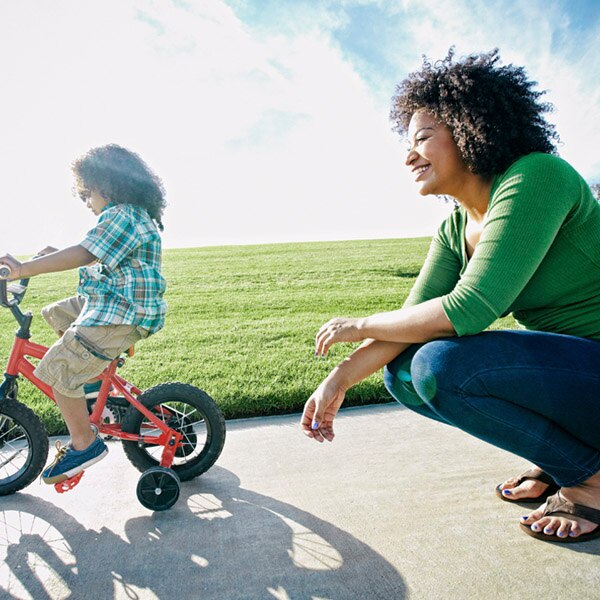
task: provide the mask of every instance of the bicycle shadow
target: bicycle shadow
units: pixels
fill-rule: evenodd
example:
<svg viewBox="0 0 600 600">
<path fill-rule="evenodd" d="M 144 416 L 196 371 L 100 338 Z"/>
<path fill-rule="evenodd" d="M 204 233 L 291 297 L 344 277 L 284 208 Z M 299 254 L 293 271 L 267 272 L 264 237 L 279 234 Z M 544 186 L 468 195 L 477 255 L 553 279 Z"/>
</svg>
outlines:
<svg viewBox="0 0 600 600">
<path fill-rule="evenodd" d="M 14 598 L 31 596 L 37 600 L 48 598 L 169 598 L 173 597 L 230 600 L 274 599 L 283 600 L 322 598 L 341 600 L 372 598 L 406 598 L 406 587 L 402 576 L 386 559 L 352 535 L 309 513 L 279 500 L 241 488 L 238 476 L 221 467 L 216 466 L 200 478 L 183 484 L 179 501 L 171 510 L 133 518 L 125 523 L 123 536 L 103 526 L 99 531 L 87 529 L 72 516 L 47 501 L 23 493 L 3 499 L 3 509 L 0 514 L 0 588 Z"/>
</svg>

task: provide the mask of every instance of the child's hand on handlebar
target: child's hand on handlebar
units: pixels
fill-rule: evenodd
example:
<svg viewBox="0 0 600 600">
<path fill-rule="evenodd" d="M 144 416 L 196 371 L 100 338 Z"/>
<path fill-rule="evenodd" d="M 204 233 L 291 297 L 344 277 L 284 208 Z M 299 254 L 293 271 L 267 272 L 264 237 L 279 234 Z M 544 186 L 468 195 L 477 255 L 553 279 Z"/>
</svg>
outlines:
<svg viewBox="0 0 600 600">
<path fill-rule="evenodd" d="M 10 254 L 0 256 L 0 279 L 14 280 L 22 278 L 22 263 Z M 55 253 L 59 250 L 51 246 L 47 246 L 36 253 L 36 255 L 32 257 L 32 260 L 44 256 Z"/>
<path fill-rule="evenodd" d="M 21 262 L 9 254 L 0 257 L 0 278 L 12 280 L 20 278 Z"/>
</svg>

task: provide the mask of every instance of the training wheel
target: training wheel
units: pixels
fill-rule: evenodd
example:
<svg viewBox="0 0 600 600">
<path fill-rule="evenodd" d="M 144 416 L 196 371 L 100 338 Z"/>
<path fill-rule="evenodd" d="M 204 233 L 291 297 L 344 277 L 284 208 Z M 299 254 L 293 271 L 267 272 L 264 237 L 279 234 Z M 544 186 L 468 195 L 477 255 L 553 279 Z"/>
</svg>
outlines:
<svg viewBox="0 0 600 600">
<path fill-rule="evenodd" d="M 81 479 L 85 471 L 81 471 L 81 472 L 77 474 L 72 477 L 62 481 L 54 484 L 55 491 L 59 493 L 64 493 L 70 491 L 73 487 L 77 485 Z"/>
<path fill-rule="evenodd" d="M 179 497 L 180 491 L 180 479 L 172 469 L 156 466 L 145 471 L 141 476 L 138 482 L 136 492 L 138 499 L 143 506 L 154 511 L 159 511 L 166 510 L 173 506 Z"/>
</svg>

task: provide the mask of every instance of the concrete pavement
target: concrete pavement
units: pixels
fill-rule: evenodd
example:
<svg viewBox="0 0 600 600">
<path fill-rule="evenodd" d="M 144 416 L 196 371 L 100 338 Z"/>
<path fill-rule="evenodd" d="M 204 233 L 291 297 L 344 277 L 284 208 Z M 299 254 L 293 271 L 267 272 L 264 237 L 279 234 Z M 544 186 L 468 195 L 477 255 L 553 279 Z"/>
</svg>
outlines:
<svg viewBox="0 0 600 600">
<path fill-rule="evenodd" d="M 35 483 L 16 495 L 0 498 L 0 598 L 145 599 L 260 600 L 479 599 L 525 599 L 552 598 L 585 600 L 600 599 L 600 541 L 565 545 L 541 543 L 523 534 L 516 523 L 528 509 L 497 500 L 493 487 L 503 479 L 524 469 L 524 461 L 441 424 L 427 420 L 395 404 L 343 410 L 337 420 L 337 437 L 333 444 L 315 444 L 300 433 L 297 416 L 229 421 L 224 452 L 215 466 L 199 478 L 182 484 L 181 497 L 171 510 L 154 514 L 139 504 L 134 491 L 140 474 L 126 460 L 119 441 L 109 441 L 110 455 L 87 472 L 74 491 L 58 495 L 51 486 Z"/>
</svg>

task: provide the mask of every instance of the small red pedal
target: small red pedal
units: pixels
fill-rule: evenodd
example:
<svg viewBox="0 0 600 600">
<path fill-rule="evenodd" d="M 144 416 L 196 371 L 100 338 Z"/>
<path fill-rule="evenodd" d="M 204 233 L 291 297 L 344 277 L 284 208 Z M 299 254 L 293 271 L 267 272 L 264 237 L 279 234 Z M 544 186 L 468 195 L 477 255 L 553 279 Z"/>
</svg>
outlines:
<svg viewBox="0 0 600 600">
<path fill-rule="evenodd" d="M 81 472 L 77 474 L 72 477 L 62 481 L 55 484 L 54 485 L 56 492 L 60 493 L 64 493 L 69 491 L 78 484 L 82 477 L 85 471 L 81 471 Z"/>
</svg>

